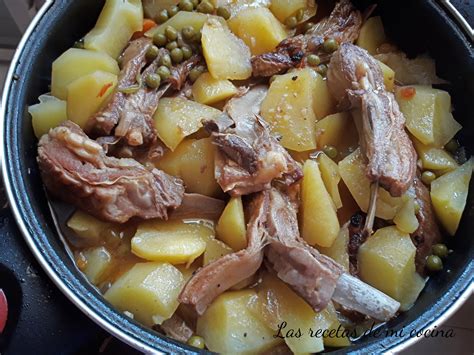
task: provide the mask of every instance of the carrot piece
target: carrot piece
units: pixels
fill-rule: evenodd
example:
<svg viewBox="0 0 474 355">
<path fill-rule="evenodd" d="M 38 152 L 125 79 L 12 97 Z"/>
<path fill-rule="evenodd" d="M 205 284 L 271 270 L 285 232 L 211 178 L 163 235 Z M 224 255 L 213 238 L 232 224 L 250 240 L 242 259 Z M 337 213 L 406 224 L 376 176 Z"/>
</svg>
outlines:
<svg viewBox="0 0 474 355">
<path fill-rule="evenodd" d="M 143 22 L 143 24 L 142 31 L 138 31 L 133 34 L 132 39 L 136 39 L 144 36 L 145 33 L 152 28 L 156 26 L 157 26 L 156 22 L 151 19 L 145 18 Z"/>
<path fill-rule="evenodd" d="M 101 88 L 101 89 L 98 94 L 97 97 L 97 98 L 101 98 L 107 91 L 112 85 L 113 87 L 113 83 L 111 82 L 106 84 Z"/>
</svg>

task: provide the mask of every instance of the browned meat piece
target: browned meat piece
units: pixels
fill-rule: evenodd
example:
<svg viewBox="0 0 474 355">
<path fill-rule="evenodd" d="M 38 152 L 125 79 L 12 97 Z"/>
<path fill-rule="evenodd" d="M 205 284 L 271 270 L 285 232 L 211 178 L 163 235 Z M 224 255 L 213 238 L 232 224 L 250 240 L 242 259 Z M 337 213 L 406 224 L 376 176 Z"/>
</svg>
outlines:
<svg viewBox="0 0 474 355">
<path fill-rule="evenodd" d="M 198 270 L 196 274 L 186 284 L 179 297 L 179 302 L 194 307 L 197 313 L 201 315 L 215 298 L 233 286 L 253 275 L 259 268 L 262 262 L 266 235 L 265 225 L 268 206 L 268 195 L 263 192 L 258 194 L 254 195 L 247 212 L 250 216 L 250 220 L 247 227 L 247 234 L 248 244 L 247 248 L 224 256 Z"/>
<path fill-rule="evenodd" d="M 102 146 L 87 137 L 80 127 L 70 121 L 66 121 L 41 138 L 38 147 L 38 161 L 44 184 L 52 195 L 81 209 L 101 219 L 112 222 L 123 223 L 134 217 L 146 219 L 155 218 L 167 219 L 169 212 L 181 204 L 184 189 L 182 181 L 166 174 L 160 170 L 154 169 L 150 171 L 133 159 L 119 159 L 107 156 Z"/>
<path fill-rule="evenodd" d="M 203 62 L 203 59 L 201 55 L 195 55 L 190 58 L 184 62 L 176 66 L 171 68 L 171 75 L 168 80 L 172 88 L 176 90 L 181 90 L 186 82 L 188 76 L 190 71 L 199 64 Z"/>
<path fill-rule="evenodd" d="M 417 178 L 415 178 L 413 186 L 415 191 L 416 199 L 420 207 L 417 217 L 419 224 L 418 228 L 411 236 L 413 242 L 417 249 L 416 254 L 415 261 L 417 272 L 423 276 L 425 272 L 426 257 L 431 254 L 432 245 L 441 242 L 442 236 L 438 225 L 436 221 L 435 215 L 433 210 L 429 191 L 425 185 Z"/>
<path fill-rule="evenodd" d="M 377 182 L 394 196 L 401 196 L 411 185 L 415 176 L 417 156 L 412 143 L 404 128 L 405 120 L 392 93 L 385 91 L 382 72 L 377 62 L 363 49 L 351 44 L 347 43 L 342 45 L 332 56 L 328 72 L 328 82 L 329 88 L 334 97 L 343 105 L 350 103 L 352 107 L 359 108 L 361 112 L 361 122 L 356 122 L 358 127 L 361 148 L 367 160 L 367 177 L 373 182 Z"/>
<path fill-rule="evenodd" d="M 305 65 L 304 58 L 310 54 L 318 54 L 323 62 L 329 61 L 330 55 L 323 51 L 321 47 L 325 39 L 332 38 L 341 43 L 347 42 L 352 43 L 357 39 L 362 23 L 362 17 L 359 11 L 355 9 L 349 0 L 340 0 L 336 5 L 330 16 L 322 20 L 303 36 L 302 34 L 288 38 L 282 41 L 273 52 L 267 53 L 253 57 L 252 61 L 253 75 L 267 77 L 281 73 L 293 67 Z"/>
<path fill-rule="evenodd" d="M 172 317 L 164 321 L 158 328 L 162 330 L 167 336 L 179 341 L 186 343 L 193 334 L 193 330 L 188 326 L 184 320 L 175 313 Z"/>
<path fill-rule="evenodd" d="M 296 211 L 292 206 L 288 198 L 276 189 L 268 191 L 270 197 L 269 210 L 267 221 L 268 238 L 270 243 L 266 250 L 265 255 L 272 269 L 276 272 L 278 277 L 286 283 L 317 311 L 324 309 L 330 301 L 336 287 L 337 282 L 344 269 L 331 259 L 321 254 L 314 248 L 308 245 L 299 235 Z"/>
<path fill-rule="evenodd" d="M 256 115 L 260 110 L 260 105 L 266 94 L 266 87 L 256 86 L 239 98 L 231 99 L 226 106 L 226 110 L 235 123 L 235 128 L 229 128 L 212 134 L 213 140 L 218 147 L 218 151 L 216 155 L 215 174 L 217 181 L 225 192 L 229 192 L 233 196 L 243 195 L 270 188 L 273 180 L 280 180 L 286 185 L 291 185 L 302 177 L 301 169 L 288 153 L 270 133 L 266 123 Z M 222 124 L 217 123 L 213 126 L 217 129 L 222 128 Z"/>
<path fill-rule="evenodd" d="M 176 209 L 170 213 L 169 218 L 172 219 L 181 219 L 194 218 L 205 219 L 217 221 L 221 215 L 226 205 L 223 200 L 218 199 L 195 193 L 185 193 L 181 205 Z"/>
</svg>

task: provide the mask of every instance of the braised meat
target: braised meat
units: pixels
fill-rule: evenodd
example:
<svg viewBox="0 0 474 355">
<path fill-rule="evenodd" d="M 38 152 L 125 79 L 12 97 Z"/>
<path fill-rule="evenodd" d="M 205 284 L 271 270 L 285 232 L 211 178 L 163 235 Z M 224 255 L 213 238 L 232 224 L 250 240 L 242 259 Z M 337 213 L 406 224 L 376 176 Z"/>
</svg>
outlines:
<svg viewBox="0 0 474 355">
<path fill-rule="evenodd" d="M 401 196 L 412 184 L 416 171 L 416 154 L 413 145 L 404 128 L 405 119 L 398 106 L 393 94 L 385 90 L 382 72 L 377 62 L 363 48 L 347 43 L 342 45 L 332 56 L 328 72 L 328 83 L 330 91 L 343 107 L 349 105 L 360 110 L 360 122 L 356 122 L 359 132 L 361 149 L 367 160 L 367 176 L 371 182 L 377 182 L 394 196 Z"/>
<path fill-rule="evenodd" d="M 291 185 L 302 177 L 301 169 L 288 153 L 270 133 L 267 125 L 257 114 L 260 110 L 260 105 L 266 94 L 266 88 L 262 86 L 256 86 L 240 97 L 230 100 L 226 107 L 227 112 L 235 123 L 235 128 L 223 128 L 223 124 L 215 123 L 213 126 L 215 130 L 212 135 L 214 144 L 218 147 L 215 165 L 215 178 L 224 191 L 229 193 L 233 196 L 243 195 L 263 190 L 269 189 L 273 180 L 278 180 L 287 185 Z"/>
<path fill-rule="evenodd" d="M 180 205 L 182 200 L 184 189 L 182 181 L 156 169 L 150 171 L 133 159 L 119 159 L 107 156 L 102 146 L 87 137 L 80 127 L 70 121 L 66 121 L 41 138 L 38 148 L 38 161 L 44 183 L 49 193 L 101 219 L 112 222 L 123 223 L 134 217 L 146 219 L 155 218 L 167 219 L 168 213 Z"/>
<path fill-rule="evenodd" d="M 215 298 L 233 286 L 253 275 L 259 268 L 263 259 L 263 249 L 265 245 L 266 233 L 265 225 L 269 201 L 268 195 L 264 192 L 253 196 L 247 212 L 251 216 L 247 228 L 247 236 L 248 244 L 247 248 L 234 253 L 228 254 L 201 268 L 197 272 L 186 284 L 179 297 L 179 301 L 184 304 L 192 306 L 198 314 L 203 314 L 206 309 Z"/>
<path fill-rule="evenodd" d="M 355 9 L 349 0 L 341 0 L 336 5 L 330 16 L 322 20 L 311 29 L 307 33 L 288 38 L 282 41 L 273 52 L 261 54 L 252 58 L 252 71 L 254 76 L 268 77 L 277 74 L 281 73 L 293 67 L 301 66 L 305 66 L 305 57 L 311 54 L 318 54 L 323 63 L 329 61 L 330 55 L 321 49 L 325 40 L 329 38 L 335 39 L 338 43 L 353 42 L 357 39 L 362 23 L 362 17 L 359 11 Z"/>
</svg>

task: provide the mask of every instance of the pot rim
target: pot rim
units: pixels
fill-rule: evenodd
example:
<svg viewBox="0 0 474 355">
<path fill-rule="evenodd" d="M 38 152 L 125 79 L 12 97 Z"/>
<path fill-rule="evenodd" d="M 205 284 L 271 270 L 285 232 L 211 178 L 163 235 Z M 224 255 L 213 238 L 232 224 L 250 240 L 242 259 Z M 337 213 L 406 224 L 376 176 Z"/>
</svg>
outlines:
<svg viewBox="0 0 474 355">
<path fill-rule="evenodd" d="M 8 200 L 17 224 L 23 237 L 34 256 L 48 276 L 64 295 L 89 318 L 106 331 L 138 350 L 150 354 L 165 354 L 158 350 L 131 336 L 111 323 L 109 319 L 104 318 L 99 312 L 88 305 L 66 284 L 48 262 L 28 229 L 18 203 L 17 197 L 14 192 L 7 167 L 3 162 L 7 160 L 6 151 L 6 139 L 5 124 L 7 112 L 7 101 L 14 76 L 15 69 L 18 64 L 23 51 L 30 37 L 43 17 L 57 0 L 46 0 L 44 4 L 34 18 L 23 35 L 12 60 L 5 81 L 0 110 L 0 162 L 3 181 Z M 443 309 L 441 314 L 437 318 L 426 321 L 422 330 L 432 330 L 439 326 L 457 311 L 469 298 L 474 292 L 474 282 L 471 276 L 471 281 L 459 295 L 459 296 Z M 406 338 L 386 351 L 386 353 L 397 353 L 407 349 L 423 337 Z M 458 14 L 455 18 L 460 26 L 464 27 L 462 21 L 466 21 Z M 450 2 L 438 0 L 445 4 Z"/>
</svg>

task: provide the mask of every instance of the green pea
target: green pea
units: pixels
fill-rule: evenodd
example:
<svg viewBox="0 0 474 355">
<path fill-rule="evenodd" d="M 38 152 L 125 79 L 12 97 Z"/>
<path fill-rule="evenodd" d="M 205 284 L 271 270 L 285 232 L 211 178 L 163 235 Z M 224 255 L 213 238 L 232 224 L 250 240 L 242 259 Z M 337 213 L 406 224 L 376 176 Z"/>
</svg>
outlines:
<svg viewBox="0 0 474 355">
<path fill-rule="evenodd" d="M 162 81 L 163 81 L 169 78 L 171 74 L 170 70 L 168 67 L 164 66 L 160 66 L 157 70 L 156 72 L 160 77 Z"/>
<path fill-rule="evenodd" d="M 183 38 L 187 40 L 191 40 L 196 34 L 196 30 L 191 26 L 187 26 L 182 29 L 182 34 Z"/>
<path fill-rule="evenodd" d="M 295 18 L 296 16 L 297 22 L 298 22 L 302 21 L 304 16 L 304 8 L 299 9 L 295 14 Z"/>
<path fill-rule="evenodd" d="M 331 53 L 337 50 L 339 45 L 338 46 L 338 42 L 334 39 L 330 38 L 330 39 L 325 40 L 323 44 L 323 50 L 328 53 Z"/>
<path fill-rule="evenodd" d="M 328 68 L 325 64 L 321 64 L 317 66 L 316 70 L 320 75 L 325 76 L 326 76 Z"/>
<path fill-rule="evenodd" d="M 193 54 L 193 53 L 190 47 L 186 46 L 182 46 L 184 47 L 181 47 L 181 49 L 183 53 L 183 58 L 186 60 L 190 58 Z"/>
<path fill-rule="evenodd" d="M 224 7 L 218 7 L 217 10 L 216 14 L 221 17 L 222 17 L 226 20 L 228 20 L 229 19 L 231 15 L 230 11 L 226 8 Z"/>
<path fill-rule="evenodd" d="M 200 31 L 198 32 L 197 32 L 193 39 L 194 42 L 200 43 L 201 41 L 202 36 L 202 32 Z"/>
<path fill-rule="evenodd" d="M 157 58 L 157 57 L 159 53 L 159 48 L 154 45 L 153 45 L 149 47 L 146 54 L 146 58 L 148 61 L 152 61 Z"/>
<path fill-rule="evenodd" d="M 303 27 L 303 31 L 306 32 L 312 28 L 314 27 L 312 26 L 316 25 L 312 22 L 309 22 L 305 23 Z"/>
<path fill-rule="evenodd" d="M 285 21 L 285 25 L 290 28 L 295 28 L 297 26 L 298 22 L 295 16 L 289 16 Z"/>
<path fill-rule="evenodd" d="M 441 258 L 446 258 L 449 252 L 449 251 L 446 245 L 440 243 L 438 244 L 433 245 L 432 250 L 433 254 Z"/>
<path fill-rule="evenodd" d="M 198 67 L 196 67 L 191 70 L 189 74 L 189 79 L 194 83 L 199 77 L 203 72 L 202 68 Z"/>
<path fill-rule="evenodd" d="M 166 46 L 166 50 L 167 49 L 171 52 L 173 49 L 178 48 L 178 44 L 177 41 L 171 41 L 173 42 L 169 42 Z"/>
<path fill-rule="evenodd" d="M 153 42 L 156 46 L 161 47 L 165 45 L 167 43 L 167 39 L 165 35 L 160 33 L 155 33 L 153 37 Z"/>
<path fill-rule="evenodd" d="M 179 7 L 176 5 L 175 5 L 169 8 L 168 12 L 170 18 L 176 15 L 179 11 Z"/>
<path fill-rule="evenodd" d="M 133 85 L 126 87 L 120 87 L 119 86 L 118 91 L 125 94 L 131 94 L 135 93 L 140 89 L 140 85 L 136 84 L 137 85 Z"/>
<path fill-rule="evenodd" d="M 187 343 L 191 346 L 194 347 L 201 349 L 204 349 L 205 345 L 205 342 L 203 338 L 195 335 L 190 337 Z"/>
<path fill-rule="evenodd" d="M 205 0 L 203 0 L 197 7 L 196 9 L 197 11 L 202 13 L 209 14 L 213 12 L 214 10 L 214 6 L 209 1 Z"/>
<path fill-rule="evenodd" d="M 337 157 L 338 153 L 338 151 L 336 147 L 330 145 L 326 145 L 323 149 L 323 151 L 326 155 L 332 159 L 334 159 Z"/>
<path fill-rule="evenodd" d="M 171 58 L 174 64 L 175 63 L 181 63 L 183 60 L 183 56 L 184 58 L 183 52 L 181 48 L 174 48 L 170 53 Z"/>
<path fill-rule="evenodd" d="M 443 263 L 440 257 L 439 257 L 435 255 L 429 255 L 426 261 L 426 266 L 429 271 L 433 271 L 433 272 L 442 270 L 443 268 Z"/>
<path fill-rule="evenodd" d="M 193 11 L 194 7 L 192 2 L 189 0 L 181 0 L 178 5 L 180 10 L 185 11 L 189 11 L 189 12 Z"/>
<path fill-rule="evenodd" d="M 154 89 L 158 88 L 160 86 L 161 80 L 160 76 L 158 74 L 154 73 L 150 73 L 146 76 L 145 81 L 146 85 L 151 88 Z"/>
<path fill-rule="evenodd" d="M 445 145 L 445 149 L 449 152 L 453 154 L 454 154 L 459 147 L 460 146 L 458 141 L 456 139 L 452 139 Z"/>
<path fill-rule="evenodd" d="M 172 66 L 172 62 L 171 58 L 169 54 L 165 54 L 161 56 L 158 63 L 159 63 L 160 66 L 165 66 L 169 68 Z"/>
<path fill-rule="evenodd" d="M 200 0 L 191 0 L 192 3 L 194 7 L 197 7 L 198 3 L 199 5 Z"/>
<path fill-rule="evenodd" d="M 157 14 L 156 20 L 158 23 L 162 23 L 166 22 L 169 18 L 169 14 L 167 10 L 165 9 L 161 11 Z"/>
<path fill-rule="evenodd" d="M 319 56 L 315 54 L 311 54 L 307 56 L 307 63 L 312 66 L 317 66 L 319 65 L 321 61 Z"/>
<path fill-rule="evenodd" d="M 428 171 L 424 171 L 421 176 L 421 179 L 424 184 L 429 186 L 436 178 L 436 176 L 433 172 L 426 170 Z"/>
<path fill-rule="evenodd" d="M 177 39 L 178 37 L 178 32 L 175 28 L 171 26 L 167 26 L 165 29 L 165 35 L 169 41 L 173 41 Z"/>
<path fill-rule="evenodd" d="M 75 48 L 84 49 L 84 38 L 81 38 L 81 39 L 75 42 L 73 46 Z"/>
</svg>

